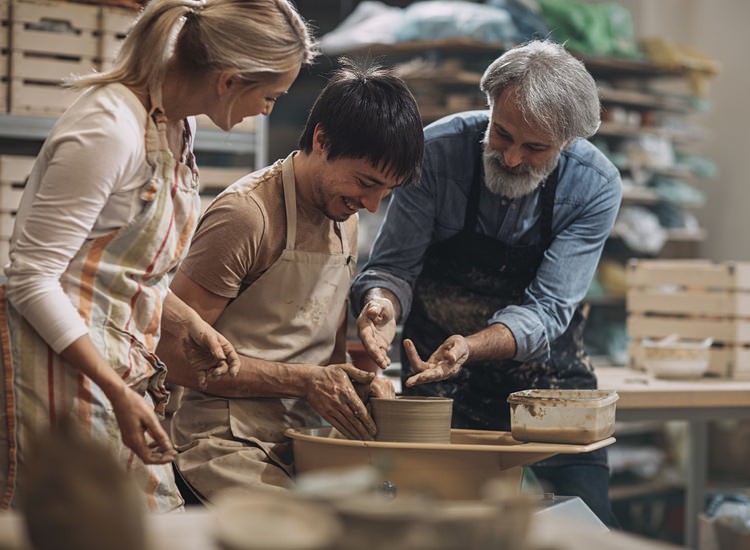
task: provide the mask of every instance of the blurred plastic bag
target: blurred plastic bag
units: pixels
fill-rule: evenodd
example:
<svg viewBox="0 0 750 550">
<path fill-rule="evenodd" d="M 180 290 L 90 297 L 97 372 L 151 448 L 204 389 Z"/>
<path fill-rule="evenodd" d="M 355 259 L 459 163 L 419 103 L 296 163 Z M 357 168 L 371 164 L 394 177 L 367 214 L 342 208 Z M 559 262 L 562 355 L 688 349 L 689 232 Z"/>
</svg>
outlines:
<svg viewBox="0 0 750 550">
<path fill-rule="evenodd" d="M 364 0 L 356 8 L 337 28 L 323 36 L 320 40 L 320 47 L 322 52 L 329 55 L 340 54 L 352 49 L 374 43 L 391 44 L 395 42 L 395 29 L 399 26 L 403 16 L 403 10 L 400 8 L 388 6 L 382 2 L 369 0 Z"/>
<path fill-rule="evenodd" d="M 506 10 L 510 16 L 520 35 L 520 41 L 528 41 L 534 39 L 543 39 L 547 38 L 549 34 L 549 30 L 544 22 L 541 12 L 537 3 L 533 0 L 486 0 L 485 4 L 501 9 Z"/>
<path fill-rule="evenodd" d="M 489 43 L 516 42 L 520 41 L 520 36 L 510 16 L 506 11 L 489 6 L 460 1 L 426 1 L 415 3 L 404 9 L 404 18 L 396 32 L 397 41 L 415 41 L 438 40 L 458 38 L 467 38 Z"/>
<path fill-rule="evenodd" d="M 622 238 L 626 245 L 633 251 L 646 254 L 655 255 L 660 252 L 668 237 L 667 232 L 662 228 L 656 215 L 648 209 L 637 206 L 626 206 L 621 209 L 613 230 L 616 235 Z"/>
<path fill-rule="evenodd" d="M 587 55 L 602 55 L 626 57 L 641 57 L 636 41 L 631 14 L 626 8 L 614 3 L 600 3 L 594 4 L 579 2 L 572 0 L 537 0 L 546 23 L 557 41 L 565 44 L 568 49 Z"/>
</svg>

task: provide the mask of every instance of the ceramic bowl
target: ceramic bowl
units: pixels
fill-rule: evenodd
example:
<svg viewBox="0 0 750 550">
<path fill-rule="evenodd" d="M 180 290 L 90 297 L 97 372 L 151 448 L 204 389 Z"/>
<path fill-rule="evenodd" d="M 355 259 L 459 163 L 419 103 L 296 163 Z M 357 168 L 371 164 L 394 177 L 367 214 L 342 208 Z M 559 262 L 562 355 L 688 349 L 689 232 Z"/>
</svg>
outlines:
<svg viewBox="0 0 750 550">
<path fill-rule="evenodd" d="M 709 370 L 712 339 L 708 338 L 703 340 L 665 339 L 656 341 L 647 339 L 643 341 L 644 359 L 644 367 L 649 373 L 658 378 L 673 379 L 690 379 L 701 378 Z"/>
<path fill-rule="evenodd" d="M 394 399 L 376 398 L 370 399 L 373 419 L 377 427 L 376 441 L 427 443 L 442 443 L 449 444 L 451 440 L 451 421 L 453 400 L 449 398 L 435 397 L 399 396 Z"/>
<path fill-rule="evenodd" d="M 292 496 L 271 491 L 259 491 L 255 493 L 232 489 L 222 493 L 215 499 L 215 537 L 220 546 L 228 550 L 328 550 L 334 546 L 340 535 L 341 527 L 336 517 L 326 508 L 315 503 L 292 498 Z"/>
</svg>

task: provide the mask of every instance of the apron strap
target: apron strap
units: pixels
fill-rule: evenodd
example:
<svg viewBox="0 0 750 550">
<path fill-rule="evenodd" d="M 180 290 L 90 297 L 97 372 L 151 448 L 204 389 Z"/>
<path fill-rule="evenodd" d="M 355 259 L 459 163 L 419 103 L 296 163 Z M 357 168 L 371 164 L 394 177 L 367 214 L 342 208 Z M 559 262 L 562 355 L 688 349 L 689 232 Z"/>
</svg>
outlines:
<svg viewBox="0 0 750 550">
<path fill-rule="evenodd" d="M 291 153 L 282 163 L 282 180 L 284 196 L 287 224 L 287 229 L 285 250 L 294 250 L 296 242 L 297 217 L 296 216 L 296 196 L 294 172 L 293 159 L 294 153 Z"/>
<path fill-rule="evenodd" d="M 348 249 L 349 251 L 348 243 L 348 239 L 344 230 L 344 223 L 340 222 L 335 222 L 340 238 L 341 245 L 342 251 L 342 255 L 348 256 Z"/>
<path fill-rule="evenodd" d="M 475 155 L 475 162 L 472 174 L 471 184 L 466 207 L 463 231 L 466 233 L 474 233 L 478 216 L 480 194 L 483 183 L 483 161 L 481 143 L 481 137 L 478 139 L 479 147 L 478 155 Z"/>
<path fill-rule="evenodd" d="M 548 249 L 554 237 L 552 230 L 553 214 L 558 179 L 559 161 L 558 165 L 542 184 L 541 197 L 542 208 L 541 217 L 541 238 L 540 242 L 544 245 L 545 249 Z"/>
<path fill-rule="evenodd" d="M 296 213 L 296 197 L 295 180 L 293 160 L 294 153 L 291 153 L 282 163 L 282 180 L 287 221 L 286 250 L 294 250 L 296 243 L 297 218 Z M 342 222 L 335 222 L 340 238 L 343 256 L 348 254 L 348 241 Z"/>
</svg>

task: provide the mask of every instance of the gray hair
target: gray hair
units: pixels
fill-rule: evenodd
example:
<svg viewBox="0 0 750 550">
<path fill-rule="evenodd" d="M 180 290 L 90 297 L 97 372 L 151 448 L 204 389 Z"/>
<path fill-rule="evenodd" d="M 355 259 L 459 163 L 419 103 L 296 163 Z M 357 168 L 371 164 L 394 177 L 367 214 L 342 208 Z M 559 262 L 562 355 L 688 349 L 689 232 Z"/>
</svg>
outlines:
<svg viewBox="0 0 750 550">
<path fill-rule="evenodd" d="M 506 89 L 512 89 L 522 114 L 526 121 L 540 126 L 549 136 L 565 141 L 575 137 L 588 138 L 598 130 L 600 123 L 600 105 L 597 87 L 592 77 L 581 62 L 566 51 L 564 47 L 550 41 L 533 41 L 509 50 L 493 62 L 486 70 L 481 79 L 480 88 L 486 94 L 490 108 Z"/>
<path fill-rule="evenodd" d="M 195 74 L 233 69 L 238 71 L 238 77 L 249 84 L 257 83 L 265 78 L 286 72 L 302 64 L 310 63 L 318 53 L 309 28 L 288 0 L 151 0 L 141 13 L 125 39 L 112 69 L 104 73 L 87 75 L 71 81 L 69 85 L 78 88 L 118 82 L 137 89 L 160 89 L 169 63 L 174 59 L 181 69 Z"/>
</svg>

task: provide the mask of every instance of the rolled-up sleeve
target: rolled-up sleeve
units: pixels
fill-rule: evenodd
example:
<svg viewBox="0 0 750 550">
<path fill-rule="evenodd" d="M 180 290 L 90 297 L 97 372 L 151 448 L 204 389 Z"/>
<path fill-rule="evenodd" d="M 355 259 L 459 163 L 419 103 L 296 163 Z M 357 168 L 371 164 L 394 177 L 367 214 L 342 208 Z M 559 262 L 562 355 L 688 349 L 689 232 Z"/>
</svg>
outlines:
<svg viewBox="0 0 750 550">
<path fill-rule="evenodd" d="M 562 230 L 557 233 L 544 255 L 542 262 L 532 283 L 526 288 L 523 302 L 519 305 L 512 305 L 497 311 L 489 320 L 489 324 L 500 323 L 508 327 L 513 334 L 517 345 L 515 359 L 522 362 L 548 360 L 550 355 L 550 344 L 567 329 L 576 307 L 584 298 L 594 274 L 605 243 L 614 223 L 621 199 L 621 185 L 619 174 L 605 180 L 602 176 L 598 190 L 590 200 L 580 208 Z"/>
</svg>

